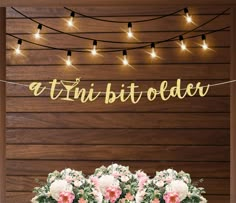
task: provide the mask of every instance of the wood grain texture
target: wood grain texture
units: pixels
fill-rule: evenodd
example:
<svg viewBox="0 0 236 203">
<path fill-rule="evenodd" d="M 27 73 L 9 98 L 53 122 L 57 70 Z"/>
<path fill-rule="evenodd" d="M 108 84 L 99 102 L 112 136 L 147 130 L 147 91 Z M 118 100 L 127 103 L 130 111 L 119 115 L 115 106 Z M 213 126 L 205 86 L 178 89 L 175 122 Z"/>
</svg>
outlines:
<svg viewBox="0 0 236 203">
<path fill-rule="evenodd" d="M 196 113 L 192 114 L 184 113 L 137 113 L 112 113 L 114 114 L 106 113 L 39 113 L 7 113 L 6 124 L 7 128 L 138 128 L 205 128 L 229 128 L 229 113 Z"/>
<path fill-rule="evenodd" d="M 61 48 L 70 48 L 83 49 L 81 48 L 91 49 L 92 45 L 91 41 L 82 40 L 71 36 L 66 36 L 65 34 L 47 33 L 41 33 L 42 39 L 40 44 Z M 135 37 L 140 41 L 147 42 L 157 41 L 161 41 L 171 37 L 180 35 L 184 32 L 164 31 L 158 31 L 158 36 L 155 32 L 151 32 L 145 31 L 147 32 L 139 32 L 135 33 Z M 210 47 L 213 49 L 216 47 L 230 47 L 230 31 L 220 31 L 207 35 L 207 41 Z M 106 39 L 111 41 L 115 39 L 115 41 L 131 42 L 135 42 L 135 40 L 131 40 L 126 37 L 123 32 L 119 33 L 86 33 L 88 32 L 83 33 L 79 32 L 75 34 L 85 37 L 94 38 L 98 40 L 102 40 Z M 130 48 L 138 45 L 130 44 L 121 44 L 113 43 L 115 44 L 110 44 L 103 42 L 98 42 L 98 49 L 113 48 Z M 32 34 L 28 33 L 20 34 L 14 34 L 14 35 L 23 39 L 27 39 L 35 43 L 39 43 Z M 187 40 L 189 47 L 198 47 L 202 40 L 198 37 Z M 16 39 L 10 36 L 7 36 L 7 49 L 13 49 L 16 44 Z M 158 44 L 157 49 L 160 47 L 169 48 L 179 47 L 177 43 L 169 42 Z M 24 43 L 24 49 L 42 49 L 41 47 L 28 43 Z M 193 32 L 190 34 L 185 35 L 185 39 L 186 37 L 195 36 L 206 32 L 200 30 L 200 31 Z M 67 38 L 62 44 L 61 42 L 61 38 Z"/>
<path fill-rule="evenodd" d="M 73 29 L 67 26 L 66 21 L 69 18 L 41 18 L 36 21 L 40 23 L 65 32 L 73 32 L 77 31 L 82 32 L 121 32 L 127 29 L 127 23 L 121 24 L 110 23 L 98 21 L 92 19 L 84 18 L 80 19 L 76 18 L 74 23 L 75 27 Z M 136 24 L 133 28 L 133 32 L 146 31 L 157 31 L 180 30 L 180 31 L 187 30 L 191 30 L 198 26 L 191 24 L 187 24 L 185 19 L 183 15 L 178 16 L 170 16 L 167 18 L 163 18 L 155 22 L 151 21 L 149 22 Z M 8 33 L 34 33 L 37 28 L 37 24 L 28 19 L 7 19 L 7 25 L 6 29 Z M 201 27 L 202 30 L 215 30 L 217 26 L 217 28 L 221 28 L 226 27 L 230 25 L 230 23 L 226 24 L 226 22 L 230 22 L 230 15 L 223 15 L 214 20 L 212 23 L 209 23 Z M 124 17 L 112 17 L 112 20 L 126 21 L 127 22 L 135 20 L 140 20 L 147 19 L 147 17 L 141 17 L 137 16 L 133 17 L 126 16 Z M 216 16 L 214 15 L 211 16 L 204 15 L 200 16 L 195 16 L 194 20 L 197 25 L 200 25 Z M 57 32 L 48 28 L 44 28 L 42 31 L 45 33 L 57 33 Z M 124 31 L 123 34 L 124 38 L 128 36 L 126 34 Z M 103 19 L 108 19 L 104 17 Z M 17 26 L 20 24 L 22 26 Z M 172 25 L 170 26 L 166 25 Z"/>
<path fill-rule="evenodd" d="M 0 82 L 0 87 L 0 183 L 1 181 L 0 188 L 0 202 L 5 202 L 6 200 L 5 196 L 6 186 L 6 178 L 5 180 L 6 171 L 5 166 L 6 168 L 5 159 L 6 159 L 5 154 L 6 156 L 5 147 L 6 147 L 5 140 L 5 130 L 6 110 L 6 99 L 5 101 L 6 94 L 5 83 Z M 0 7 L 0 62 L 0 80 L 5 80 L 6 78 L 6 56 L 5 58 L 6 50 L 6 21 L 6 8 L 4 8 Z"/>
<path fill-rule="evenodd" d="M 172 48 L 168 50 L 163 48 L 159 48 L 159 56 L 164 59 L 161 59 L 152 60 L 149 54 L 145 53 L 144 50 L 133 50 L 128 53 L 128 59 L 130 64 L 134 66 L 134 70 L 130 66 L 129 69 L 135 71 L 135 65 L 142 64 L 152 64 L 150 63 L 159 64 L 165 63 L 163 64 L 190 63 L 206 63 L 204 64 L 213 63 L 221 63 L 225 64 L 230 62 L 229 52 L 229 48 L 214 48 L 215 51 L 203 52 L 202 48 L 192 48 L 191 51 L 192 53 L 181 51 L 180 48 Z M 22 51 L 23 57 L 16 56 L 13 51 L 7 51 L 7 65 L 46 65 L 50 64 L 55 65 L 65 65 L 63 59 L 65 60 L 67 52 L 66 51 L 50 50 L 26 50 Z M 117 53 L 102 53 L 102 55 L 95 58 L 89 53 L 73 53 L 72 62 L 78 69 L 83 64 L 91 64 L 95 65 L 104 64 L 113 65 L 122 64 L 122 50 Z M 123 64 L 119 66 L 124 68 Z"/>
<path fill-rule="evenodd" d="M 146 4 L 140 7 L 134 5 L 130 6 L 125 6 L 118 10 L 116 6 L 109 5 L 105 5 L 97 7 L 69 7 L 74 10 L 88 15 L 100 17 L 109 17 L 111 18 L 115 16 L 144 16 L 148 17 L 151 15 L 157 16 L 172 13 L 176 11 L 185 7 L 172 5 L 164 6 L 150 6 Z M 49 17 L 53 17 L 53 18 L 57 17 L 61 18 L 62 17 L 67 17 L 71 13 L 62 7 L 36 7 L 21 7 L 20 10 L 21 11 L 28 16 L 33 17 L 42 17 L 40 16 Z M 206 5 L 200 6 L 194 6 L 188 5 L 188 9 L 190 10 L 192 15 L 210 15 L 208 14 L 214 15 L 218 13 L 222 12 L 222 10 L 228 8 L 224 6 L 220 7 L 210 7 Z M 22 16 L 10 8 L 7 8 L 7 18 L 22 18 Z M 180 13 L 175 15 L 182 15 L 181 11 Z M 226 15 L 227 15 L 231 12 L 227 12 Z"/>
<path fill-rule="evenodd" d="M 83 170 L 86 174 L 92 173 L 96 167 L 117 162 L 124 165 L 129 165 L 132 170 L 142 169 L 152 176 L 156 170 L 162 170 L 168 168 L 189 172 L 195 181 L 203 177 L 208 196 L 206 196 L 210 203 L 229 202 L 230 154 L 229 140 L 230 124 L 229 116 L 230 92 L 229 85 L 219 86 L 210 89 L 209 94 L 204 98 L 196 97 L 178 101 L 174 99 L 164 103 L 159 99 L 149 104 L 144 98 L 138 105 L 124 104 L 118 102 L 112 105 L 103 105 L 104 95 L 96 102 L 83 105 L 79 102 L 67 103 L 59 100 L 53 102 L 49 100 L 47 91 L 36 99 L 25 87 L 7 84 L 7 130 L 6 134 L 7 148 L 7 167 L 8 183 L 7 202 L 27 203 L 32 196 L 29 192 L 33 189 L 35 177 L 44 177 L 50 172 L 56 169 L 61 170 L 67 167 Z M 128 51 L 129 60 L 135 69 L 123 67 L 118 57 L 122 57 L 122 52 L 107 54 L 93 58 L 89 53 L 72 53 L 73 62 L 78 69 L 66 68 L 62 59 L 66 57 L 66 51 L 52 51 L 25 43 L 22 46 L 24 56 L 17 57 L 12 53 L 17 41 L 11 37 L 7 36 L 7 80 L 24 84 L 28 84 L 33 81 L 40 81 L 47 85 L 49 81 L 55 78 L 67 80 L 73 80 L 77 77 L 82 77 L 82 81 L 79 86 L 89 88 L 92 81 L 98 91 L 104 91 L 107 82 L 112 82 L 113 91 L 119 91 L 122 83 L 127 84 L 134 82 L 140 86 L 140 90 L 144 90 L 151 86 L 158 88 L 162 80 L 168 80 L 171 87 L 177 78 L 181 78 L 184 86 L 190 82 L 195 83 L 200 81 L 204 84 L 212 84 L 229 80 L 230 76 L 230 33 L 230 29 L 207 36 L 207 43 L 214 50 L 205 52 L 199 48 L 201 37 L 185 40 L 191 52 L 181 52 L 178 46 L 175 42 L 159 44 L 156 52 L 163 58 L 151 62 L 148 52 L 150 48 L 134 51 Z M 129 42 L 123 29 L 127 30 L 127 24 L 116 25 L 109 23 L 101 23 L 76 16 L 75 22 L 79 29 L 68 29 L 64 20 L 68 18 L 70 13 L 62 8 L 27 8 L 19 7 L 18 9 L 53 27 L 78 35 L 93 38 Z M 73 8 L 81 12 L 108 19 L 130 20 L 144 19 L 165 13 L 173 12 L 181 7 L 172 5 L 167 6 L 156 6 L 146 5 L 141 7 L 138 2 L 134 5 L 117 9 L 118 3 L 104 5 L 99 7 L 95 6 L 97 2 L 93 6 Z M 194 25 L 187 25 L 182 13 L 172 17 L 149 23 L 134 24 L 133 29 L 138 40 L 145 41 L 162 40 L 182 33 L 195 27 Z M 63 48 L 91 49 L 91 41 L 83 40 L 56 33 L 44 27 L 42 31 L 43 38 L 40 43 Z M 23 18 L 8 7 L 7 31 L 24 39 L 35 41 L 32 36 L 35 31 L 37 25 Z M 225 9 L 226 7 L 201 6 L 203 7 L 188 7 L 194 20 L 198 25 Z M 224 27 L 230 24 L 230 11 L 227 14 L 185 37 Z M 122 49 L 136 45 L 107 44 L 98 42 L 98 49 L 117 48 Z M 126 5 L 131 2 L 127 0 Z"/>
<path fill-rule="evenodd" d="M 162 161 L 116 161 L 116 163 L 121 164 L 125 166 L 129 166 L 130 170 L 134 171 L 142 169 L 146 172 L 151 176 L 155 176 L 155 171 L 159 171 L 168 168 L 172 168 L 178 171 L 183 170 L 191 174 L 191 177 L 198 178 L 229 178 L 230 174 L 229 170 L 230 164 L 229 162 L 186 162 L 182 161 L 178 162 Z M 94 172 L 95 168 L 99 167 L 102 165 L 108 166 L 112 163 L 109 161 L 103 161 L 99 160 L 91 161 L 74 161 L 68 160 L 64 161 L 52 160 L 7 160 L 7 175 L 12 176 L 28 176 L 26 175 L 35 176 L 44 176 L 56 169 L 58 170 L 62 170 L 66 168 L 71 168 L 82 171 L 87 174 L 90 174 Z M 19 170 L 14 170 L 17 168 Z"/>
<path fill-rule="evenodd" d="M 152 146 L 138 146 L 132 145 L 128 146 L 118 145 L 120 146 L 104 145 L 69 145 L 71 146 L 63 145 L 58 146 L 56 145 L 7 145 L 6 154 L 7 159 L 24 159 L 61 160 L 107 160 L 111 161 L 120 160 L 138 160 L 155 161 L 159 160 L 178 161 L 229 161 L 229 146 Z"/>
<path fill-rule="evenodd" d="M 84 80 L 104 80 L 107 82 L 115 80 L 159 80 L 164 80 L 171 79 L 176 80 L 177 78 L 186 79 L 196 80 L 207 79 L 221 79 L 228 80 L 230 76 L 229 75 L 229 64 L 163 64 L 149 65 L 143 65 L 135 65 L 135 69 L 123 67 L 119 65 L 78 65 L 79 70 L 66 68 L 65 65 L 59 66 L 18 66 L 7 66 L 7 80 L 37 80 L 35 81 L 44 80 L 60 79 L 67 80 L 75 80 L 76 77 L 80 77 Z"/>
<path fill-rule="evenodd" d="M 96 145 L 105 144 L 120 145 L 118 144 L 127 145 L 137 144 L 154 145 L 152 144 L 161 145 L 220 145 L 218 146 L 224 145 L 228 146 L 230 138 L 229 129 L 138 129 L 140 130 L 132 129 L 63 129 L 58 130 L 54 129 L 7 129 L 6 136 L 6 140 L 7 144 L 69 144 L 67 145 L 76 144 L 92 144 Z M 143 135 L 146 135 L 144 140 Z"/>
<path fill-rule="evenodd" d="M 231 0 L 227 0 L 223 2 L 220 0 L 207 0 L 209 1 L 200 0 L 196 2 L 190 2 L 186 0 L 176 0 L 175 2 L 171 2 L 171 4 L 165 1 L 161 0 L 155 1 L 157 0 L 139 1 L 131 0 L 129 1 L 123 0 L 116 2 L 111 1 L 107 0 L 98 1 L 94 0 L 89 1 L 83 0 L 78 3 L 77 1 L 73 0 L 68 0 L 65 5 L 65 1 L 59 0 L 55 2 L 49 2 L 45 0 L 41 0 L 40 2 L 34 2 L 32 5 L 32 2 L 28 0 L 23 0 L 19 2 L 15 0 L 3 0 L 0 5 L 5 6 L 3 7 L 12 6 L 33 6 L 50 7 L 61 6 L 61 7 L 66 5 L 69 6 L 75 6 L 80 7 L 80 6 L 92 8 L 106 5 L 107 6 L 116 6 L 116 10 L 118 5 L 118 7 L 132 6 L 136 5 L 136 7 L 149 6 L 157 6 L 155 5 L 164 6 L 169 6 L 167 5 L 176 6 L 184 6 L 188 5 L 197 6 L 203 6 L 207 5 L 207 6 L 211 5 L 223 7 L 221 6 L 231 6 L 235 5 L 235 1 Z"/>
<path fill-rule="evenodd" d="M 230 102 L 231 106 L 230 111 L 231 109 L 230 120 L 230 139 L 231 153 L 230 151 L 231 157 L 231 173 L 230 192 L 231 194 L 230 199 L 230 203 L 232 203 L 236 201 L 236 191 L 235 193 L 236 187 L 236 160 L 235 162 L 236 156 L 235 157 L 236 149 L 236 124 L 235 126 L 236 120 L 236 112 L 235 114 L 236 108 L 236 84 L 232 82 L 231 87 L 231 97 Z M 236 10 L 235 6 L 232 10 L 231 21 L 233 29 L 231 35 L 231 59 L 232 57 L 230 70 L 231 72 L 230 76 L 231 75 L 230 79 L 235 81 L 236 77 L 236 62 L 235 58 L 236 44 L 235 33 L 236 35 Z"/>
<path fill-rule="evenodd" d="M 54 101 L 49 98 L 40 98 L 30 97 L 24 98 L 12 97 L 7 99 L 7 103 L 6 110 L 8 112 L 73 112 L 71 113 L 78 112 L 121 112 L 148 112 L 152 113 L 173 112 L 186 112 L 184 113 L 193 112 L 198 112 L 229 113 L 230 106 L 229 105 L 229 97 L 212 97 L 202 98 L 198 97 L 186 98 L 184 100 L 180 100 L 176 98 L 174 98 L 168 101 L 156 100 L 152 102 L 148 101 L 148 99 L 144 97 L 140 100 L 138 104 L 134 105 L 131 101 L 125 103 L 117 102 L 111 105 L 105 105 L 105 98 L 100 98 L 92 102 L 84 104 L 79 102 L 73 102 L 68 105 L 68 102 L 60 99 Z"/>
</svg>

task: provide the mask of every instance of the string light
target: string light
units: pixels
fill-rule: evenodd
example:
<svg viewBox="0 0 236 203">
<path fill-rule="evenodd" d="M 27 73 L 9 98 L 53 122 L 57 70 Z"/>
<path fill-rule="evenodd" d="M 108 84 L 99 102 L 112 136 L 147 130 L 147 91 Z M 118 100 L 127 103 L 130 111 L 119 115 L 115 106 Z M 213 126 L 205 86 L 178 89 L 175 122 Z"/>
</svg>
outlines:
<svg viewBox="0 0 236 203">
<path fill-rule="evenodd" d="M 125 50 L 123 50 L 123 65 L 128 65 L 129 64 L 127 58 L 127 51 Z"/>
<path fill-rule="evenodd" d="M 67 52 L 67 57 L 66 64 L 67 66 L 71 66 L 72 64 L 71 60 L 71 56 L 72 54 L 70 50 Z"/>
<path fill-rule="evenodd" d="M 151 43 L 151 57 L 153 58 L 157 57 L 155 49 L 155 43 L 153 43 L 155 42 Z"/>
<path fill-rule="evenodd" d="M 184 42 L 183 36 L 181 34 L 179 37 L 180 45 L 182 50 L 186 50 L 186 46 Z"/>
<path fill-rule="evenodd" d="M 72 11 L 70 17 L 70 18 L 67 23 L 68 23 L 68 26 L 71 27 L 73 26 L 73 21 L 75 16 L 75 12 Z"/>
<path fill-rule="evenodd" d="M 97 53 L 96 46 L 97 48 L 97 41 L 95 39 L 93 42 L 93 49 L 91 51 L 92 55 L 96 55 Z"/>
<path fill-rule="evenodd" d="M 15 54 L 18 55 L 21 53 L 21 48 L 20 50 L 22 43 L 22 39 L 18 39 L 17 46 L 15 49 Z"/>
<path fill-rule="evenodd" d="M 189 14 L 189 12 L 187 8 L 184 8 L 185 17 L 187 22 L 188 23 L 192 23 L 192 18 Z"/>
<path fill-rule="evenodd" d="M 204 33 L 202 36 L 202 48 L 205 50 L 209 49 L 208 48 L 208 46 L 206 42 L 206 37 Z"/>
<path fill-rule="evenodd" d="M 40 37 L 40 32 L 42 29 L 42 24 L 39 24 L 37 28 L 37 31 L 34 36 L 35 36 L 36 39 L 39 39 Z"/>
<path fill-rule="evenodd" d="M 133 36 L 132 27 L 132 23 L 130 21 L 128 24 L 128 32 L 127 33 L 129 38 L 132 38 Z"/>
</svg>

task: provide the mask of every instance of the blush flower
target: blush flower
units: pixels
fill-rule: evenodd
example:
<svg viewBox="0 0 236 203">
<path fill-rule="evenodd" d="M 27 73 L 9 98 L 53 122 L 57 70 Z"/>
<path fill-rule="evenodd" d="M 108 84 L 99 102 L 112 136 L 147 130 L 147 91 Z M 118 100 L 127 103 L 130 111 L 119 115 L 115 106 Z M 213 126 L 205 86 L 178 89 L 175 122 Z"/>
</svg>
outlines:
<svg viewBox="0 0 236 203">
<path fill-rule="evenodd" d="M 178 193 L 173 192 L 169 192 L 164 195 L 164 199 L 166 203 L 180 203 L 180 201 Z"/>
<path fill-rule="evenodd" d="M 125 195 L 125 199 L 131 201 L 135 200 L 134 199 L 134 196 L 130 193 L 128 193 Z"/>
<path fill-rule="evenodd" d="M 153 203 L 160 203 L 160 200 L 156 198 L 155 198 L 150 202 Z"/>
<path fill-rule="evenodd" d="M 106 190 L 105 195 L 105 199 L 111 202 L 111 203 L 115 203 L 116 201 L 120 196 L 122 192 L 120 188 L 111 186 L 112 187 L 108 187 Z"/>
<path fill-rule="evenodd" d="M 69 192 L 61 192 L 59 198 L 58 203 L 72 203 L 75 197 L 75 195 L 73 193 Z"/>
<path fill-rule="evenodd" d="M 84 198 L 80 198 L 78 201 L 78 203 L 87 203 L 87 202 Z"/>
</svg>

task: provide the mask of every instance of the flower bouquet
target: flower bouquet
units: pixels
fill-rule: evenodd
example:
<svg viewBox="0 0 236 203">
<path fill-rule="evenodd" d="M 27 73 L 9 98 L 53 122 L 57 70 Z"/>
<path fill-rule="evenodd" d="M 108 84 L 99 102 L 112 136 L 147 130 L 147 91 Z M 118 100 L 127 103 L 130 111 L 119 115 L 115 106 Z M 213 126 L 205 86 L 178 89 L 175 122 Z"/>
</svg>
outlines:
<svg viewBox="0 0 236 203">
<path fill-rule="evenodd" d="M 204 189 L 196 186 L 191 182 L 190 175 L 181 171 L 179 173 L 172 169 L 156 172 L 156 176 L 153 178 L 149 178 L 147 174 L 140 170 L 135 173 L 131 172 L 128 167 L 116 164 L 113 164 L 107 167 L 104 166 L 97 168 L 93 174 L 86 178 L 81 171 L 77 171 L 69 169 L 66 169 L 60 172 L 56 171 L 48 175 L 47 183 L 34 189 L 36 196 L 30 201 L 33 203 L 205 203 L 208 201 L 201 195 L 204 193 Z"/>
</svg>

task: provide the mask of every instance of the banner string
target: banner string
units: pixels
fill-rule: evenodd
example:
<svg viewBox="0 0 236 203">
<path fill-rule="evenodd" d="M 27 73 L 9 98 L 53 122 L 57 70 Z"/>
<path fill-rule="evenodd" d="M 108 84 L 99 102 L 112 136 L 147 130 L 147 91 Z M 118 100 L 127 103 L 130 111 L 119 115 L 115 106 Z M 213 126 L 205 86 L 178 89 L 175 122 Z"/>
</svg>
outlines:
<svg viewBox="0 0 236 203">
<path fill-rule="evenodd" d="M 209 84 L 209 87 L 212 87 L 224 85 L 232 83 L 235 83 L 236 82 L 236 78 L 235 80 L 231 80 L 223 82 L 213 84 Z M 10 81 L 4 80 L 0 80 L 0 82 L 6 83 L 7 84 L 16 85 L 29 88 L 29 85 L 24 84 Z M 134 92 L 135 94 L 146 93 L 148 92 L 146 91 L 141 91 L 137 92 Z M 55 91 L 62 91 L 67 92 L 66 90 L 60 89 L 55 89 Z M 95 94 L 97 93 L 106 94 L 106 92 L 102 92 L 102 91 L 100 92 L 94 92 Z M 179 90 L 183 91 L 187 89 L 186 88 L 182 88 Z M 45 89 L 47 90 L 51 90 L 51 88 L 46 87 Z M 205 86 L 201 86 L 204 88 L 208 87 L 208 85 L 203 85 Z M 127 94 L 131 92 L 123 92 Z M 168 92 L 171 90 L 164 90 Z M 117 94 L 119 94 L 119 92 L 114 92 Z M 75 91 L 71 91 L 72 94 Z M 195 87 L 191 88 L 194 89 L 195 89 Z M 41 88 L 43 88 L 42 86 Z"/>
</svg>

